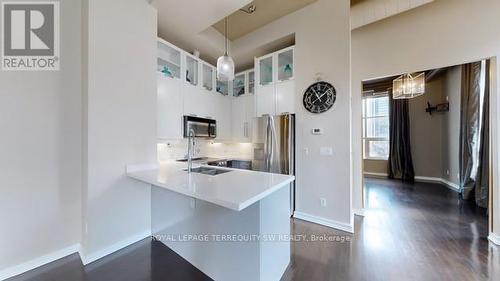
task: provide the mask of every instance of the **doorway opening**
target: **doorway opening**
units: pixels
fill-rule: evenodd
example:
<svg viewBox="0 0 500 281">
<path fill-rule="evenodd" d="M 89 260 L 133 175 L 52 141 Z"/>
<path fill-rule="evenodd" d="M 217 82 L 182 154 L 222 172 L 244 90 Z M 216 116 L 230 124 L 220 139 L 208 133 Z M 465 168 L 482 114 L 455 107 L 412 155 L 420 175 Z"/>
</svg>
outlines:
<svg viewBox="0 0 500 281">
<path fill-rule="evenodd" d="M 466 222 L 477 227 L 470 240 L 488 237 L 492 222 L 488 218 L 488 210 L 492 210 L 490 168 L 490 90 L 492 82 L 490 78 L 490 59 L 475 62 L 410 73 L 412 77 L 424 75 L 424 93 L 411 98 L 398 99 L 396 93 L 414 90 L 418 95 L 417 82 L 408 81 L 404 87 L 394 81 L 403 77 L 406 73 L 363 81 L 362 106 L 362 134 L 363 200 L 365 219 L 376 212 L 388 214 L 417 214 L 423 218 L 442 218 L 441 224 L 459 229 L 464 226 L 454 222 Z M 482 240 L 487 246 L 487 239 Z"/>
</svg>

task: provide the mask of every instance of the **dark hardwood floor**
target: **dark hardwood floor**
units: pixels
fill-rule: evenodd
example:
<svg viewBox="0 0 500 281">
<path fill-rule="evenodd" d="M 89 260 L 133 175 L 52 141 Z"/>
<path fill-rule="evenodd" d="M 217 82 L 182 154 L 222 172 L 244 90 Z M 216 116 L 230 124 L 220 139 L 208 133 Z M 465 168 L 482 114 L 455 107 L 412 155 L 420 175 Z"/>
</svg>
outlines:
<svg viewBox="0 0 500 281">
<path fill-rule="evenodd" d="M 11 281 L 54 281 L 157 281 L 155 280 L 182 281 L 188 280 L 197 281 L 201 281 L 212 280 L 188 262 L 160 242 L 145 239 L 122 250 L 86 266 L 83 266 L 79 256 L 75 254 L 8 280 Z"/>
<path fill-rule="evenodd" d="M 365 179 L 365 193 L 367 209 L 365 217 L 355 217 L 356 234 L 349 234 L 329 228 L 295 219 L 291 221 L 293 233 L 304 235 L 310 240 L 313 235 L 338 239 L 330 242 L 292 242 L 292 262 L 281 281 L 297 280 L 304 281 L 356 280 L 454 280 L 500 280 L 500 253 L 498 247 L 488 243 L 487 217 L 485 211 L 459 199 L 457 193 L 437 184 L 424 183 L 404 184 L 398 181 L 391 181 L 379 179 Z M 76 254 L 11 279 L 10 281 L 26 280 L 33 281 L 145 281 L 176 280 L 189 281 L 210 279 L 161 243 L 146 239 L 85 267 Z"/>
<path fill-rule="evenodd" d="M 355 234 L 351 235 L 325 227 L 298 220 L 293 221 L 292 226 L 295 233 L 308 234 L 347 235 L 353 239 L 349 242 L 295 242 L 292 247 L 292 262 L 282 280 L 423 280 L 500 280 L 500 253 L 498 247 L 488 242 L 488 220 L 484 209 L 477 208 L 474 204 L 460 200 L 457 193 L 441 185 L 428 183 L 403 184 L 399 181 L 366 178 L 365 183 L 365 200 L 367 209 L 364 217 L 355 217 Z"/>
</svg>

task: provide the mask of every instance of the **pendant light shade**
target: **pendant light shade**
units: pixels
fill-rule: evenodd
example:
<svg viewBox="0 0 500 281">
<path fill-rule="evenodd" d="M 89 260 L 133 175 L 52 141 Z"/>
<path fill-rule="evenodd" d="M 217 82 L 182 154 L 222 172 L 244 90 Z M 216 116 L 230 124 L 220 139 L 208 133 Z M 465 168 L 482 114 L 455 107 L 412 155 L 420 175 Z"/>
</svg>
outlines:
<svg viewBox="0 0 500 281">
<path fill-rule="evenodd" d="M 227 16 L 225 19 L 225 54 L 217 59 L 217 79 L 221 81 L 230 81 L 234 80 L 235 72 L 235 68 L 233 59 L 228 55 L 228 50 L 227 23 Z"/>
<path fill-rule="evenodd" d="M 425 94 L 425 72 L 421 72 L 423 73 L 413 75 L 408 73 L 402 75 L 394 80 L 393 81 L 393 99 L 408 99 L 416 97 Z"/>
<path fill-rule="evenodd" d="M 221 81 L 230 81 L 234 80 L 235 72 L 234 62 L 232 58 L 231 57 L 227 55 L 222 55 L 224 56 L 219 57 L 217 61 L 217 78 Z"/>
</svg>

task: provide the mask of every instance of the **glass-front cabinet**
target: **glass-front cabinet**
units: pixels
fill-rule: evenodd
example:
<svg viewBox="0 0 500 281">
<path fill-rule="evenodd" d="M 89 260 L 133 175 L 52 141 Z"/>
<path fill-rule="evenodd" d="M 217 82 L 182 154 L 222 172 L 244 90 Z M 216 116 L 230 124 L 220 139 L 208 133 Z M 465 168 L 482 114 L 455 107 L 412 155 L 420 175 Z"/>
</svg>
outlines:
<svg viewBox="0 0 500 281">
<path fill-rule="evenodd" d="M 209 91 L 212 91 L 214 88 L 214 76 L 215 72 L 213 67 L 205 63 L 204 62 L 202 69 L 203 85 L 202 83 L 203 88 Z"/>
<path fill-rule="evenodd" d="M 260 85 L 265 85 L 270 84 L 274 82 L 273 71 L 274 68 L 273 63 L 273 55 L 269 55 L 258 59 L 259 68 L 260 72 L 260 77 L 259 81 Z"/>
<path fill-rule="evenodd" d="M 285 50 L 277 53 L 278 68 L 277 69 L 278 75 L 277 80 L 280 81 L 284 81 L 293 78 L 294 74 L 294 54 L 293 49 L 285 49 Z"/>
<path fill-rule="evenodd" d="M 295 112 L 295 86 L 294 77 L 295 73 L 294 64 L 294 46 L 289 47 L 255 59 L 255 76 L 256 80 L 255 85 L 255 97 L 256 107 L 255 111 L 257 117 L 264 115 L 280 115 Z"/>
<path fill-rule="evenodd" d="M 254 69 L 248 69 L 250 70 L 243 71 L 239 73 L 235 74 L 235 79 L 233 80 L 232 95 L 235 97 L 237 97 L 249 94 L 254 94 L 255 90 L 255 74 Z"/>
<path fill-rule="evenodd" d="M 191 55 L 186 55 L 186 69 L 185 78 L 186 82 L 190 83 L 190 84 L 195 86 L 198 85 L 198 64 L 198 60 L 194 57 L 189 56 Z"/>
<path fill-rule="evenodd" d="M 245 73 L 241 73 L 236 75 L 233 81 L 233 95 L 236 96 L 240 96 L 245 94 L 245 78 L 246 74 Z"/>
<path fill-rule="evenodd" d="M 221 94 L 224 95 L 228 95 L 229 93 L 229 82 L 227 81 L 223 81 L 217 80 L 216 83 L 216 91 Z"/>
<path fill-rule="evenodd" d="M 158 40 L 157 46 L 158 48 L 157 67 L 157 71 L 161 73 L 163 76 L 167 77 L 180 79 L 181 71 L 181 50 L 167 42 L 163 40 Z"/>
<path fill-rule="evenodd" d="M 254 70 L 250 70 L 248 73 L 248 93 L 253 94 L 255 93 L 255 72 Z"/>
</svg>

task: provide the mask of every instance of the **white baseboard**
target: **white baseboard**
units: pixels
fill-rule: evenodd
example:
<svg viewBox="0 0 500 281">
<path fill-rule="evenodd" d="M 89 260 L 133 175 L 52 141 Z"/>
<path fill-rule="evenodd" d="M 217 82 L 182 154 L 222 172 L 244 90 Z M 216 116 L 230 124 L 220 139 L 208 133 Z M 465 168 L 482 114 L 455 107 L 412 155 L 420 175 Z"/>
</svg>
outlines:
<svg viewBox="0 0 500 281">
<path fill-rule="evenodd" d="M 353 225 L 335 221 L 315 216 L 296 211 L 295 210 L 293 217 L 299 219 L 310 222 L 325 226 L 344 231 L 351 233 L 353 233 Z"/>
<path fill-rule="evenodd" d="M 80 251 L 80 255 L 83 265 L 87 265 L 104 257 L 122 249 L 135 243 L 146 238 L 151 236 L 151 230 L 148 230 L 132 236 L 114 244 L 110 246 L 93 253 L 87 255 Z"/>
<path fill-rule="evenodd" d="M 490 233 L 488 237 L 489 241 L 490 241 L 496 245 L 499 245 L 500 247 L 500 235 L 494 234 L 495 233 Z"/>
<path fill-rule="evenodd" d="M 388 174 L 384 173 L 377 173 L 367 172 L 363 172 L 363 175 L 366 176 L 380 178 L 387 178 L 388 176 Z"/>
<path fill-rule="evenodd" d="M 460 188 L 458 185 L 447 180 L 442 178 L 433 177 L 419 176 L 415 176 L 415 181 L 421 182 L 425 182 L 440 183 L 445 185 L 452 190 L 457 191 L 455 192 L 460 192 Z"/>
<path fill-rule="evenodd" d="M 365 210 L 364 208 L 362 209 L 353 209 L 353 211 L 354 215 L 359 216 L 360 216 L 364 217 L 365 215 Z"/>
<path fill-rule="evenodd" d="M 0 271 L 0 280 L 4 280 L 11 277 L 21 274 L 36 268 L 52 262 L 72 254 L 77 253 L 79 249 L 79 245 L 77 244 L 65 248 L 31 260 L 18 265 L 7 268 Z"/>
<path fill-rule="evenodd" d="M 420 182 L 425 182 L 440 183 L 445 185 L 452 190 L 457 191 L 455 192 L 460 192 L 460 187 L 456 184 L 449 181 L 445 179 L 436 177 L 416 176 L 415 177 L 415 181 Z M 383 173 L 379 173 L 365 172 L 362 174 L 369 177 L 382 178 L 387 178 L 389 174 Z"/>
</svg>

